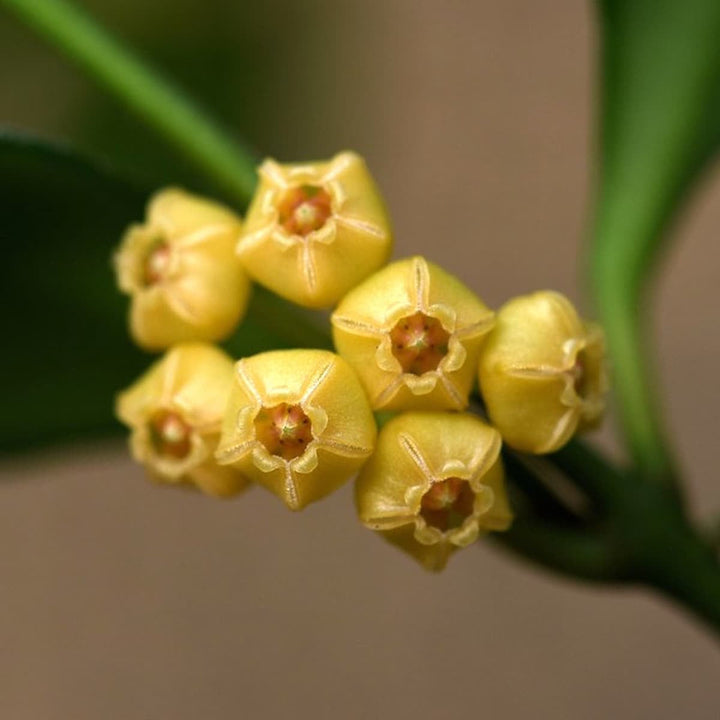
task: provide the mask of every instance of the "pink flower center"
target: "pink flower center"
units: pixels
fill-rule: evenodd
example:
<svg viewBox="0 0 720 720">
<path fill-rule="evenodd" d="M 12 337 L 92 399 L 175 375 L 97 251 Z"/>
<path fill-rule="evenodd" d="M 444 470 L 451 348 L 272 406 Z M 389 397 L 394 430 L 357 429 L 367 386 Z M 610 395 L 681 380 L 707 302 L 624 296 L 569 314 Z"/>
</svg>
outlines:
<svg viewBox="0 0 720 720">
<path fill-rule="evenodd" d="M 313 439 L 311 421 L 299 405 L 291 405 L 284 402 L 270 408 L 262 407 L 254 421 L 257 439 L 264 445 L 270 454 L 278 456 L 286 460 L 291 460 L 303 454 L 307 446 Z"/>
<path fill-rule="evenodd" d="M 151 442 L 155 451 L 159 456 L 181 460 L 187 457 L 191 450 L 191 438 L 192 430 L 179 414 L 171 411 L 161 410 L 153 416 L 149 424 Z"/>
<path fill-rule="evenodd" d="M 312 232 L 321 228 L 332 214 L 331 201 L 330 195 L 321 187 L 310 185 L 302 185 L 288 190 L 281 199 L 278 206 L 280 224 L 289 234 L 305 236 Z"/>
<path fill-rule="evenodd" d="M 576 395 L 582 400 L 586 400 L 591 390 L 588 375 L 587 361 L 585 353 L 582 349 L 576 356 L 575 363 L 570 372 L 573 378 L 573 385 Z"/>
<path fill-rule="evenodd" d="M 404 372 L 419 375 L 436 369 L 447 353 L 450 336 L 439 321 L 420 312 L 400 319 L 390 333 L 393 354 L 400 364 Z"/>
<path fill-rule="evenodd" d="M 171 254 L 170 247 L 163 241 L 156 241 L 147 254 L 142 265 L 142 278 L 143 284 L 147 287 L 154 285 L 162 281 L 166 274 L 170 264 Z"/>
<path fill-rule="evenodd" d="M 475 498 L 475 494 L 467 481 L 454 477 L 433 483 L 428 491 L 422 496 L 420 513 L 427 525 L 443 532 L 460 527 L 463 523 L 472 513 Z"/>
</svg>

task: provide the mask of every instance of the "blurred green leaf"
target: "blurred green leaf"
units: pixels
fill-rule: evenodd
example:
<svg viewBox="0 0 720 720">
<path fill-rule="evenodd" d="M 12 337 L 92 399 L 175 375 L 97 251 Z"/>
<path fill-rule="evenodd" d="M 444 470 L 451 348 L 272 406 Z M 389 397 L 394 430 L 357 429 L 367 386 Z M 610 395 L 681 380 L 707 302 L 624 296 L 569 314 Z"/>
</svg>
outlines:
<svg viewBox="0 0 720 720">
<path fill-rule="evenodd" d="M 643 293 L 669 225 L 693 182 L 717 150 L 720 137 L 720 4 L 719 0 L 600 0 L 601 48 L 600 146 L 591 266 L 596 304 L 608 334 L 620 414 L 636 464 L 645 474 L 667 475 L 672 464 L 660 426 L 659 409 L 653 395 L 652 364 L 643 344 Z"/>
<path fill-rule="evenodd" d="M 0 283 L 3 313 L 0 361 L 0 454 L 119 430 L 112 413 L 114 394 L 133 380 L 153 359 L 133 347 L 126 330 L 127 299 L 117 292 L 111 266 L 111 255 L 126 225 L 142 217 L 147 194 L 63 148 L 26 137 L 0 133 L 0 245 L 2 252 Z M 258 291 L 252 301 L 249 316 L 226 346 L 236 356 L 293 345 L 327 346 L 327 335 L 313 329 L 312 320 L 265 292 Z"/>
<path fill-rule="evenodd" d="M 601 18 L 603 80 L 601 93 L 601 167 L 598 204 L 597 252 L 612 257 L 603 273 L 628 277 L 633 284 L 641 282 L 647 271 L 647 266 L 685 192 L 720 143 L 720 3 L 716 0 L 604 0 L 600 2 Z"/>
<path fill-rule="evenodd" d="M 116 292 L 110 265 L 111 254 L 125 225 L 142 214 L 145 194 L 64 149 L 29 138 L 5 134 L 0 137 L 0 202 L 2 207 L 0 284 L 3 298 L 3 349 L 0 359 L 0 453 L 109 430 L 113 427 L 112 405 L 114 393 L 140 371 L 147 361 L 131 344 L 125 332 L 125 300 Z"/>
</svg>

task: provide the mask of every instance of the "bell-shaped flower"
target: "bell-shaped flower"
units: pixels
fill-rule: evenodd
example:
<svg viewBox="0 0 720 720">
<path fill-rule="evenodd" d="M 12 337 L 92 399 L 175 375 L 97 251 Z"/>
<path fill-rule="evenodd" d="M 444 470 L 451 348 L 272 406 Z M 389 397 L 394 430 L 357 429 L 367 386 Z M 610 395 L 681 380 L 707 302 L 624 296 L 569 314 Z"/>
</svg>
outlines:
<svg viewBox="0 0 720 720">
<path fill-rule="evenodd" d="M 519 450 L 537 454 L 553 452 L 563 446 L 578 429 L 597 424 L 603 413 L 608 384 L 604 358 L 604 334 L 599 326 L 582 320 L 568 299 L 555 291 L 542 291 L 512 299 L 499 310 L 496 324 L 482 351 L 479 364 L 480 387 L 490 420 L 499 430 L 507 444 Z"/>
<path fill-rule="evenodd" d="M 508 529 L 512 518 L 504 486 L 504 474 L 500 458 L 501 440 L 499 433 L 473 415 L 438 412 L 414 412 L 397 415 L 383 427 L 378 438 L 376 450 L 361 472 L 356 483 L 356 504 L 361 522 L 411 555 L 429 570 L 442 570 L 452 552 L 470 544 L 487 531 Z"/>
<path fill-rule="evenodd" d="M 374 409 L 391 410 L 422 409 L 461 409 L 467 406 L 469 393 L 474 382 L 480 348 L 494 321 L 494 315 L 477 296 L 456 278 L 422 257 L 412 257 L 389 265 L 373 275 L 346 296 L 332 315 L 333 336 L 337 352 L 350 363 L 362 380 Z"/>
<path fill-rule="evenodd" d="M 298 510 L 332 492 L 355 473 L 373 451 L 376 435 L 376 424 L 361 385 L 352 369 L 338 356 L 327 351 L 298 349 L 267 352 L 240 360 L 236 366 L 221 439 L 216 455 L 219 463 L 237 468 L 250 479 L 264 486 L 283 500 L 290 509 Z"/>
<path fill-rule="evenodd" d="M 157 193 L 148 204 L 146 223 L 128 228 L 114 259 L 119 288 L 131 297 L 129 320 L 131 336 L 141 346 L 150 350 L 161 350 L 179 342 L 220 340 L 232 333 L 246 310 L 250 289 L 250 282 L 234 251 L 240 220 L 234 213 L 220 205 L 171 187 Z"/>
<path fill-rule="evenodd" d="M 230 496 L 244 489 L 248 482 L 236 469 L 218 466 L 214 456 L 220 436 L 222 422 L 233 375 L 233 360 L 215 346 L 198 343 L 189 343 L 176 346 L 160 359 L 133 385 L 117 396 L 116 413 L 119 419 L 131 429 L 130 446 L 134 458 L 146 468 L 151 478 L 161 483 L 193 485 L 212 496 Z"/>
<path fill-rule="evenodd" d="M 259 183 L 246 217 L 237 251 L 248 272 L 257 282 L 294 303 L 309 307 L 329 307 L 337 303 L 344 294 L 387 261 L 391 251 L 392 237 L 389 221 L 381 196 L 362 158 L 352 152 L 344 152 L 325 162 L 282 165 L 268 159 L 259 167 Z"/>
</svg>

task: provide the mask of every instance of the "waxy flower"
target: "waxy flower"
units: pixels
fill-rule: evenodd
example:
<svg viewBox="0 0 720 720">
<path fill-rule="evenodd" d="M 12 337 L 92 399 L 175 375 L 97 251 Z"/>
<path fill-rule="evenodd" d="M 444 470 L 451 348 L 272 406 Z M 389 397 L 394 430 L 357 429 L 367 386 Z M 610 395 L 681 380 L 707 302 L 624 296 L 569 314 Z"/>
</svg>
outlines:
<svg viewBox="0 0 720 720">
<path fill-rule="evenodd" d="M 356 471 L 373 451 L 376 435 L 375 422 L 362 388 L 352 369 L 338 355 L 322 350 L 287 350 L 268 352 L 240 360 L 236 365 L 222 436 L 216 456 L 220 464 L 231 464 L 252 480 L 268 488 L 295 511 L 333 492 Z"/>
<path fill-rule="evenodd" d="M 386 262 L 391 250 L 392 236 L 384 204 L 363 160 L 353 152 L 343 152 L 327 162 L 282 165 L 267 159 L 259 169 L 259 184 L 248 211 L 237 252 L 250 275 L 259 283 L 276 293 L 298 304 L 309 307 L 328 307 L 335 304 L 345 293 Z"/>
<path fill-rule="evenodd" d="M 152 350 L 164 349 L 175 343 L 195 340 L 212 341 L 225 338 L 233 331 L 246 309 L 250 287 L 250 282 L 234 251 L 241 220 L 230 211 L 215 203 L 189 194 L 179 189 L 166 189 L 156 194 L 149 202 L 146 223 L 129 227 L 115 257 L 115 265 L 120 289 L 131 296 L 130 330 L 134 340 L 144 348 Z"/>
<path fill-rule="evenodd" d="M 600 419 L 604 409 L 607 381 L 604 360 L 604 336 L 600 326 L 582 321 L 568 299 L 556 292 L 544 291 L 510 300 L 498 313 L 496 326 L 488 338 L 479 362 L 479 378 L 482 393 L 490 420 L 498 428 L 507 444 L 519 450 L 538 454 L 552 452 L 563 446 L 579 428 L 594 424 Z"/>
<path fill-rule="evenodd" d="M 436 412 L 419 412 L 399 415 L 385 425 L 379 435 L 376 451 L 360 473 L 356 485 L 356 503 L 361 522 L 410 554 L 429 570 L 442 570 L 451 553 L 470 544 L 487 531 L 508 529 L 512 518 L 504 487 L 504 476 L 500 458 L 501 440 L 499 433 L 473 415 Z"/>
<path fill-rule="evenodd" d="M 333 335 L 336 348 L 358 373 L 375 409 L 461 409 L 467 406 L 469 393 L 475 378 L 477 360 L 481 346 L 494 321 L 494 315 L 479 298 L 456 278 L 421 257 L 414 257 L 391 264 L 373 275 L 346 296 L 332 315 Z"/>
<path fill-rule="evenodd" d="M 213 457 L 220 437 L 221 425 L 233 375 L 233 361 L 215 346 L 198 343 L 189 343 L 176 346 L 158 361 L 133 385 L 118 396 L 116 410 L 117 417 L 131 429 L 130 446 L 134 458 L 145 466 L 151 477 L 158 482 L 174 484 L 193 484 L 209 495 L 226 496 L 236 494 L 247 486 L 247 482 L 236 469 L 218 466 Z"/>
</svg>

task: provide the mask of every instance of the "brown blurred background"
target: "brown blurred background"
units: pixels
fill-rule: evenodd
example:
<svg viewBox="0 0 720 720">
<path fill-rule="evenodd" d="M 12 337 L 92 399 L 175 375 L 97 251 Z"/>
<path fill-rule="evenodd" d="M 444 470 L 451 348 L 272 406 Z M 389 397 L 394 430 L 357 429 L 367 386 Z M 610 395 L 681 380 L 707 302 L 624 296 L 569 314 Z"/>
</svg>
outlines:
<svg viewBox="0 0 720 720">
<path fill-rule="evenodd" d="M 428 576 L 406 557 L 359 527 L 353 515 L 350 487 L 296 517 L 260 489 L 227 503 L 149 485 L 118 442 L 44 453 L 0 466 L 0 617 L 0 718 L 10 720 L 257 718 L 447 718 L 465 714 L 503 718 L 720 718 L 720 655 L 717 644 L 689 619 L 644 591 L 598 589 L 549 576 L 486 543 L 457 555 L 443 576 Z M 323 157 L 348 146 L 364 154 L 387 197 L 397 231 L 397 256 L 422 252 L 459 275 L 495 307 L 513 294 L 551 286 L 584 303 L 579 250 L 588 209 L 596 39 L 591 2 L 511 0 L 325 0 L 242 2 L 215 0 L 93 0 L 83 4 L 148 55 L 260 149 L 283 160 Z M 697 516 L 707 523 L 720 508 L 715 456 L 720 415 L 720 337 L 716 320 L 720 186 L 708 181 L 679 227 L 680 241 L 668 258 L 655 319 L 666 401 Z M 193 177 L 158 140 L 27 32 L 0 16 L 0 120 L 51 137 L 65 138 L 152 185 L 178 179 L 193 187 Z M 606 428 L 600 440 L 614 451 L 612 433 Z"/>
</svg>

